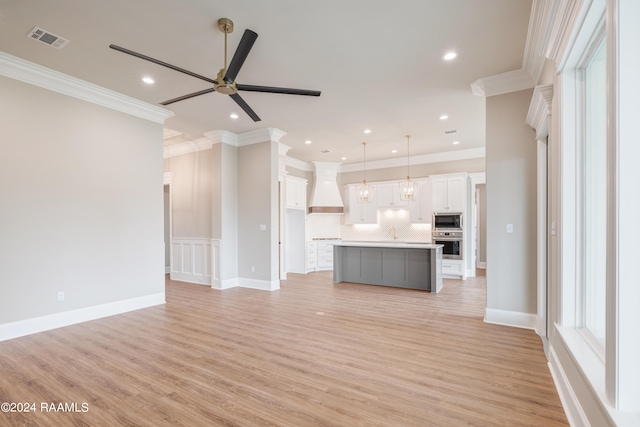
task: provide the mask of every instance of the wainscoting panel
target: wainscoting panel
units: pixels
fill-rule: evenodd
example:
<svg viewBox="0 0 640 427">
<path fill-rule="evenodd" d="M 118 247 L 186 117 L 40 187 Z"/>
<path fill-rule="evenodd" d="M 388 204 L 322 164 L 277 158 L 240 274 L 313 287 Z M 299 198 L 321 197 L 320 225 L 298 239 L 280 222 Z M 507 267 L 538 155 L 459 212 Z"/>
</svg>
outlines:
<svg viewBox="0 0 640 427">
<path fill-rule="evenodd" d="M 201 238 L 174 238 L 171 242 L 171 257 L 172 261 L 170 277 L 173 280 L 212 285 L 212 240 Z"/>
</svg>

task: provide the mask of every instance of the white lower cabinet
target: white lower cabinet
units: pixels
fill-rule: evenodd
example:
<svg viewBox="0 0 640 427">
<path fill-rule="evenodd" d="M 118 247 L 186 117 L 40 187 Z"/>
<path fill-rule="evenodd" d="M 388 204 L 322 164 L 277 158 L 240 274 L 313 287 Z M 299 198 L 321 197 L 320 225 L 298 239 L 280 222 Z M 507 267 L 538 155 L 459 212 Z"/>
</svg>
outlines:
<svg viewBox="0 0 640 427">
<path fill-rule="evenodd" d="M 317 271 L 317 245 L 315 241 L 311 241 L 306 243 L 306 272 Z"/>
<path fill-rule="evenodd" d="M 329 270 L 333 270 L 333 244 L 325 241 L 310 241 L 306 243 L 306 272 Z"/>
<path fill-rule="evenodd" d="M 442 275 L 460 276 L 464 276 L 464 260 L 454 260 L 442 259 Z"/>
<path fill-rule="evenodd" d="M 317 242 L 317 265 L 319 270 L 333 270 L 333 244 L 322 241 Z"/>
</svg>

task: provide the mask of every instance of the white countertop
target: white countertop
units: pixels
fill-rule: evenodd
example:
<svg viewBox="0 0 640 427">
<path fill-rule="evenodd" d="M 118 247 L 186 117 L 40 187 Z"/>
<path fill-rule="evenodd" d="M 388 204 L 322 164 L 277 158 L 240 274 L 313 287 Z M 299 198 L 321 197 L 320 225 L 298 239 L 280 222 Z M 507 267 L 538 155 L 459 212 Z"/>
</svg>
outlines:
<svg viewBox="0 0 640 427">
<path fill-rule="evenodd" d="M 429 242 L 417 242 L 395 241 L 336 241 L 331 243 L 335 246 L 367 247 L 396 248 L 407 248 L 430 249 L 435 249 L 439 247 L 443 247 L 443 245 L 432 244 Z"/>
</svg>

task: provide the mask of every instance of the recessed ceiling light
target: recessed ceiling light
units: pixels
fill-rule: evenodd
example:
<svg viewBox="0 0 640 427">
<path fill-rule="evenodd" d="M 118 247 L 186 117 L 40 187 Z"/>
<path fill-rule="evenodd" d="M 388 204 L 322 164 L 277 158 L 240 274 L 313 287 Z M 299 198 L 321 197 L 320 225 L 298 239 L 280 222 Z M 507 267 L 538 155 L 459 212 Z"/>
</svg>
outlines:
<svg viewBox="0 0 640 427">
<path fill-rule="evenodd" d="M 453 141 L 453 145 L 457 145 L 461 143 L 458 141 Z"/>
<path fill-rule="evenodd" d="M 453 52 L 447 52 L 443 57 L 443 59 L 448 61 L 451 60 L 452 60 L 457 57 L 457 53 Z"/>
<path fill-rule="evenodd" d="M 151 84 L 155 83 L 154 79 L 153 79 L 150 77 L 146 76 L 142 78 L 142 81 L 147 84 Z"/>
<path fill-rule="evenodd" d="M 230 116 L 230 118 L 234 119 L 238 119 L 239 117 L 239 115 L 235 113 L 231 113 Z"/>
<path fill-rule="evenodd" d="M 397 153 L 397 150 L 393 149 L 395 150 L 390 151 L 393 153 Z"/>
<path fill-rule="evenodd" d="M 364 133 L 367 134 L 371 133 L 371 129 L 366 129 L 365 128 Z"/>
<path fill-rule="evenodd" d="M 440 118 L 440 120 L 444 120 L 448 119 L 448 115 L 441 115 Z"/>
<path fill-rule="evenodd" d="M 341 160 L 347 160 L 347 157 L 342 157 Z"/>
<path fill-rule="evenodd" d="M 308 145 L 312 143 L 312 141 L 310 140 L 306 140 L 305 143 L 306 144 Z"/>
</svg>

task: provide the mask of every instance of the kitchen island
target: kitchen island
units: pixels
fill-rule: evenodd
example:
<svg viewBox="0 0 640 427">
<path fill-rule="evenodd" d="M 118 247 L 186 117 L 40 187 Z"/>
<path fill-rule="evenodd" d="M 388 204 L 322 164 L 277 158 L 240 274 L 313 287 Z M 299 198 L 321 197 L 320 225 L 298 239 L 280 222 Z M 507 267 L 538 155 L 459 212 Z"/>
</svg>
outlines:
<svg viewBox="0 0 640 427">
<path fill-rule="evenodd" d="M 443 245 L 434 245 L 429 243 L 388 241 L 341 241 L 333 243 L 334 257 L 333 283 L 348 282 L 426 290 L 437 294 L 442 288 L 442 251 Z"/>
</svg>

